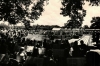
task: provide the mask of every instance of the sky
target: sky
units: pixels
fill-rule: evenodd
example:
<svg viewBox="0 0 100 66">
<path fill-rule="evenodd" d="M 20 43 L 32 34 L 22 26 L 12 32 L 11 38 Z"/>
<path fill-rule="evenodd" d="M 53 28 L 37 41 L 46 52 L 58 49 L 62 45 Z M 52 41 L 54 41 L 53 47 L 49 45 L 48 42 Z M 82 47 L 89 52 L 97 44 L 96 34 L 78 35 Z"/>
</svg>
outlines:
<svg viewBox="0 0 100 66">
<path fill-rule="evenodd" d="M 65 17 L 62 15 L 60 15 L 61 10 L 59 9 L 62 7 L 61 2 L 61 0 L 49 0 L 49 4 L 43 8 L 45 8 L 45 10 L 42 14 L 42 16 L 40 16 L 40 17 L 37 21 L 36 20 L 34 24 L 38 24 L 43 25 L 41 24 L 46 25 L 55 25 L 64 26 L 64 23 L 68 22 L 66 21 L 70 19 L 69 18 L 68 16 L 66 17 Z M 87 9 L 86 17 L 84 18 L 83 25 L 82 26 L 86 25 L 90 26 L 91 25 L 90 21 L 92 20 L 92 17 L 96 16 L 100 16 L 100 7 L 94 6 L 89 6 L 89 3 L 87 2 L 86 1 L 84 6 L 83 6 L 86 11 Z"/>
<path fill-rule="evenodd" d="M 30 24 L 33 25 L 37 25 L 35 24 L 44 25 L 55 25 L 64 26 L 64 23 L 68 22 L 66 21 L 70 19 L 69 18 L 68 16 L 66 17 L 65 17 L 62 15 L 60 15 L 61 11 L 60 8 L 62 7 L 61 2 L 61 0 L 49 0 L 49 4 L 45 6 L 44 7 L 44 11 L 38 20 L 35 20 L 34 23 Z M 83 26 L 86 25 L 90 26 L 91 25 L 90 21 L 92 20 L 92 17 L 96 16 L 100 16 L 100 6 L 98 7 L 95 6 L 91 6 L 87 5 L 90 4 L 86 2 L 84 6 L 83 6 L 86 11 L 87 9 L 86 17 L 85 17 L 83 22 Z M 16 24 L 20 26 L 22 24 Z"/>
</svg>

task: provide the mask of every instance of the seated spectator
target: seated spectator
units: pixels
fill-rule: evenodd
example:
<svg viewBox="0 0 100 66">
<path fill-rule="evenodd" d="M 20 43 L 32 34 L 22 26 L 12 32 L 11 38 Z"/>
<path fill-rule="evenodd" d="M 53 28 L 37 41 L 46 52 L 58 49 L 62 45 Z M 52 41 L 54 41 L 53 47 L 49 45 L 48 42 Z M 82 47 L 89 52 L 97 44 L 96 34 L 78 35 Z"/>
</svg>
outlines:
<svg viewBox="0 0 100 66">
<path fill-rule="evenodd" d="M 70 45 L 68 41 L 69 40 L 65 40 L 61 45 L 61 46 L 64 50 L 66 48 L 69 52 L 70 48 Z"/>
<path fill-rule="evenodd" d="M 53 45 L 53 49 L 60 49 L 60 42 L 61 44 L 60 40 L 56 40 L 54 44 Z"/>
<path fill-rule="evenodd" d="M 74 57 L 80 57 L 80 49 L 78 45 L 78 42 L 76 40 L 74 43 L 72 55 Z"/>
<path fill-rule="evenodd" d="M 34 47 L 32 54 L 33 57 L 37 57 L 39 55 L 38 48 L 36 47 Z"/>
<path fill-rule="evenodd" d="M 36 43 L 36 47 L 40 48 L 41 46 L 40 42 L 39 41 Z"/>
<path fill-rule="evenodd" d="M 17 62 L 22 63 L 25 61 L 26 57 L 26 51 L 25 53 L 24 49 L 21 48 L 18 54 L 17 55 L 17 59 L 16 57 Z"/>
<path fill-rule="evenodd" d="M 61 49 L 65 49 L 65 43 L 63 42 L 61 42 L 60 47 Z"/>
<path fill-rule="evenodd" d="M 46 41 L 48 40 L 44 39 L 43 46 L 45 48 L 47 48 L 47 42 Z"/>
<path fill-rule="evenodd" d="M 70 56 L 69 52 L 70 50 L 66 48 L 65 47 L 64 54 L 65 59 L 66 58 Z"/>
<path fill-rule="evenodd" d="M 52 44 L 49 42 L 47 45 L 47 50 L 52 49 Z"/>
<path fill-rule="evenodd" d="M 53 54 L 52 50 L 48 50 L 47 54 L 49 56 L 47 57 L 52 57 L 52 52 Z"/>
<path fill-rule="evenodd" d="M 8 47 L 6 43 L 5 45 L 5 40 L 3 39 L 0 46 L 0 54 L 6 54 L 8 50 Z"/>
<path fill-rule="evenodd" d="M 84 56 L 85 55 L 87 51 L 87 47 L 83 40 L 80 41 L 80 46 L 79 47 L 81 51 L 81 56 Z"/>
</svg>

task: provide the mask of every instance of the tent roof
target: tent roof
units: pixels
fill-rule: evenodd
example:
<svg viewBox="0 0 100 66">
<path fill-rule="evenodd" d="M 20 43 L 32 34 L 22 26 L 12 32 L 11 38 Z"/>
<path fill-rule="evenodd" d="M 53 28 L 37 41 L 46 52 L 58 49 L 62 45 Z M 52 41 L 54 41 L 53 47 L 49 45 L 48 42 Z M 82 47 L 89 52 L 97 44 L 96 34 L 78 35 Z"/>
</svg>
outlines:
<svg viewBox="0 0 100 66">
<path fill-rule="evenodd" d="M 51 30 L 61 30 L 61 28 L 54 28 Z"/>
</svg>

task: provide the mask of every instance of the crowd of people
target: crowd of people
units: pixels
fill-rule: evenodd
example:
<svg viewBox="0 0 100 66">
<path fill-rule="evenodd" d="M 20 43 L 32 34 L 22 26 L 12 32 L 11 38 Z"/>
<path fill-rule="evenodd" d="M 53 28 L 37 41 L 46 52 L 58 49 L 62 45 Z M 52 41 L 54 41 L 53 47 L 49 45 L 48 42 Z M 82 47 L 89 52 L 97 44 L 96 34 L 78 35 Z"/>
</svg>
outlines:
<svg viewBox="0 0 100 66">
<path fill-rule="evenodd" d="M 61 62 L 65 63 L 64 62 L 64 59 L 70 57 L 85 57 L 87 51 L 89 50 L 87 45 L 83 43 L 85 42 L 81 40 L 80 43 L 80 44 L 79 46 L 77 41 L 74 41 L 76 42 L 70 44 L 68 41 L 69 40 L 64 39 L 66 40 L 59 40 L 51 39 L 53 40 L 48 39 L 44 39 L 44 41 L 39 41 L 26 39 L 24 38 L 28 35 L 29 31 L 27 30 L 20 30 L 16 29 L 12 30 L 11 29 L 7 30 L 6 29 L 2 29 L 0 33 L 0 56 L 1 54 L 0 60 L 0 64 L 6 64 L 11 66 L 12 64 L 12 66 L 17 65 L 15 66 L 22 65 L 28 65 L 28 63 L 27 59 L 30 59 L 27 57 L 31 56 L 33 58 L 37 57 L 44 58 L 47 60 L 48 60 L 48 62 L 46 61 L 45 60 L 44 66 L 50 66 L 49 62 L 51 62 L 52 61 L 51 65 L 53 62 L 54 66 L 56 64 L 58 66 L 57 64 L 60 64 L 58 63 Z M 34 47 L 32 52 L 27 52 L 26 49 L 27 51 L 27 46 L 34 46 Z M 44 52 L 44 53 L 39 54 L 39 48 L 43 48 L 46 50 L 40 50 Z M 5 59 L 7 60 L 6 62 L 4 57 L 8 56 L 6 57 L 9 57 Z M 14 62 L 14 59 L 16 59 L 16 62 Z M 22 57 L 21 59 L 17 59 L 21 57 Z M 61 60 L 62 57 L 63 61 L 60 61 Z M 61 54 L 63 55 L 61 57 L 60 53 Z M 62 50 L 61 53 L 59 51 Z M 56 54 L 57 52 L 58 54 L 58 55 Z M 23 47 L 25 48 L 22 48 Z M 57 61 L 60 60 L 58 61 L 60 62 Z"/>
</svg>

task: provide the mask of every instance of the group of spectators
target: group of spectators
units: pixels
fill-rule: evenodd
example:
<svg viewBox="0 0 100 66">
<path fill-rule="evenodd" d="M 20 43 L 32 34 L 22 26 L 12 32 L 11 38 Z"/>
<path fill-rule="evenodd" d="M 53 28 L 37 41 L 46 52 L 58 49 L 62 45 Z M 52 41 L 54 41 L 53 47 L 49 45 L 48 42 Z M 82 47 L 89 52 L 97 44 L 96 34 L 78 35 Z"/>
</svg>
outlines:
<svg viewBox="0 0 100 66">
<path fill-rule="evenodd" d="M 27 60 L 27 56 L 32 56 L 33 58 L 36 57 L 43 57 L 41 58 L 48 57 L 50 61 L 50 59 L 52 59 L 57 62 L 56 60 L 58 59 L 56 55 L 55 57 L 56 52 L 53 51 L 58 50 L 56 51 L 60 54 L 58 51 L 60 50 L 64 50 L 62 58 L 63 56 L 63 58 L 72 57 L 83 57 L 85 56 L 87 51 L 88 51 L 88 45 L 87 47 L 85 43 L 84 45 L 84 41 L 80 41 L 80 45 L 79 46 L 77 41 L 74 41 L 76 42 L 70 44 L 68 41 L 69 40 L 56 40 L 54 39 L 50 40 L 44 39 L 44 41 L 40 41 L 32 40 L 34 41 L 27 39 L 24 38 L 28 35 L 29 31 L 27 30 L 21 30 L 15 29 L 11 30 L 13 29 L 5 30 L 7 29 L 2 29 L 0 33 L 0 53 L 2 57 L 4 55 L 2 54 L 9 55 L 9 59 L 10 58 L 16 59 L 17 54 L 18 55 L 20 56 L 20 54 L 24 53 L 24 55 L 21 55 L 24 56 L 23 61 L 22 63 L 26 61 L 24 60 Z M 34 46 L 33 51 L 31 52 L 27 52 L 25 51 L 27 48 L 27 46 Z M 43 48 L 46 50 L 43 50 L 44 52 L 45 53 L 39 54 L 39 48 Z M 0 59 L 0 63 L 3 62 L 1 57 Z M 24 49 L 22 48 L 20 47 L 24 47 Z"/>
</svg>

